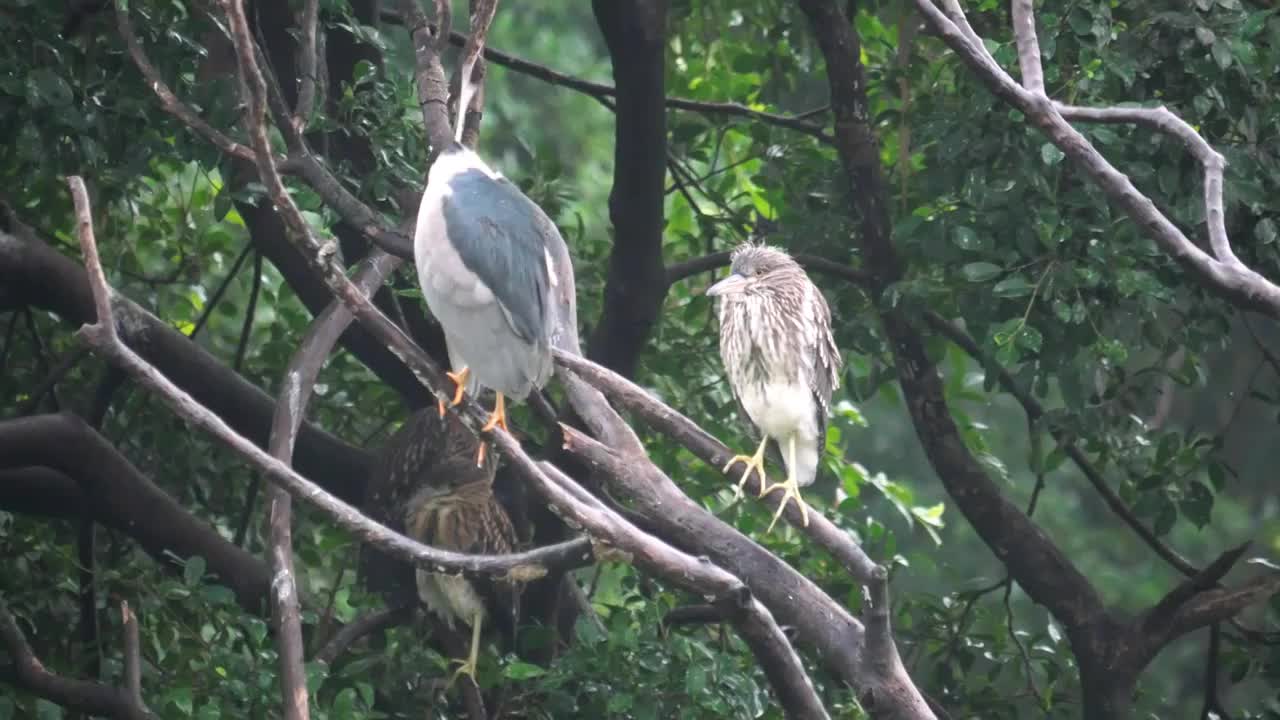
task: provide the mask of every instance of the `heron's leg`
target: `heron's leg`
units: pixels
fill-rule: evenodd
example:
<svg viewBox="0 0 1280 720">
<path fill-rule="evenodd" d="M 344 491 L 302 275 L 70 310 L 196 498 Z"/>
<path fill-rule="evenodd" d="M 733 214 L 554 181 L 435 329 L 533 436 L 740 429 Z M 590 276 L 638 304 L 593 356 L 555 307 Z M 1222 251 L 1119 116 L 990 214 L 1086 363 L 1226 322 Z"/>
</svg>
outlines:
<svg viewBox="0 0 1280 720">
<path fill-rule="evenodd" d="M 455 682 L 460 675 L 468 675 L 474 682 L 478 664 L 478 656 L 481 634 L 483 615 L 476 613 L 472 619 L 472 638 L 468 660 L 454 660 L 462 665 L 455 671 L 450 683 Z"/>
<path fill-rule="evenodd" d="M 754 456 L 738 455 L 731 458 L 723 468 L 721 472 L 727 472 L 735 463 L 742 462 L 747 466 L 735 488 L 735 497 L 741 497 L 743 488 L 753 469 L 760 475 L 762 486 L 765 481 L 764 464 L 764 455 L 769 436 L 765 435 L 760 444 Z"/>
<path fill-rule="evenodd" d="M 495 427 L 500 427 L 504 430 L 509 430 L 506 419 L 505 400 L 503 393 L 496 392 L 495 408 L 485 425 L 481 428 L 482 432 L 490 431 Z M 487 449 L 487 441 L 481 440 L 478 448 L 476 465 L 479 467 L 483 465 Z"/>
<path fill-rule="evenodd" d="M 761 490 L 760 497 L 764 497 L 776 489 L 784 490 L 784 495 L 766 532 L 771 532 L 784 510 L 788 502 L 793 499 L 801 510 L 803 526 L 808 527 L 807 506 L 800 495 L 798 483 L 795 477 L 796 467 L 796 438 L 793 433 L 788 439 L 788 454 L 787 477 L 784 482 L 774 484 Z"/>
<path fill-rule="evenodd" d="M 449 371 L 446 372 L 446 376 L 455 383 L 455 392 L 452 400 L 449 405 L 451 407 L 456 406 L 461 403 L 463 397 L 465 384 L 469 375 L 469 367 L 464 367 L 456 373 Z M 445 404 L 443 400 L 438 400 L 438 409 L 440 417 L 444 417 L 445 413 Z"/>
<path fill-rule="evenodd" d="M 504 394 L 500 392 L 495 392 L 496 396 L 495 407 L 488 420 L 481 430 L 485 432 L 489 431 L 496 427 L 500 426 L 503 430 L 509 430 L 506 419 L 505 401 Z"/>
</svg>

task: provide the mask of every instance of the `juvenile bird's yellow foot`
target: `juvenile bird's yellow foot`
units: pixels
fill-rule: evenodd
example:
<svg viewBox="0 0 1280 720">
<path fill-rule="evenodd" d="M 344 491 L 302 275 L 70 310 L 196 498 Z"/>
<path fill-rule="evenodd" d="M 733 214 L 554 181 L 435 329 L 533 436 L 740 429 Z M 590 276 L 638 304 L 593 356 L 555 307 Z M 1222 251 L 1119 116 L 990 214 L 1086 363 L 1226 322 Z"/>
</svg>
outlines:
<svg viewBox="0 0 1280 720">
<path fill-rule="evenodd" d="M 464 367 L 456 373 L 449 371 L 446 372 L 446 376 L 455 383 L 455 393 L 448 407 L 454 407 L 461 403 L 463 397 L 465 384 L 469 375 L 469 368 Z M 440 417 L 444 417 L 446 410 L 446 406 L 443 400 L 438 400 L 438 410 Z"/>
<path fill-rule="evenodd" d="M 451 660 L 451 664 L 459 664 L 459 667 L 454 671 L 448 684 L 449 687 L 456 683 L 460 676 L 466 675 L 474 682 L 476 682 L 476 662 L 474 658 L 470 658 L 466 660 L 457 659 Z"/>
<path fill-rule="evenodd" d="M 771 532 L 784 510 L 788 502 L 793 499 L 801 510 L 803 526 L 808 527 L 808 520 L 807 505 L 801 497 L 797 483 L 792 477 L 787 480 L 762 488 L 759 497 L 763 498 L 775 490 L 780 489 L 784 490 L 784 495 L 766 532 Z"/>
<path fill-rule="evenodd" d="M 735 498 L 740 498 L 743 493 L 743 488 L 752 471 L 755 470 L 759 476 L 762 488 L 766 480 L 764 468 L 764 452 L 767 441 L 767 437 L 760 445 L 754 456 L 738 455 L 731 458 L 723 468 L 721 472 L 727 472 L 736 463 L 742 463 L 746 465 L 742 475 L 735 488 Z"/>
</svg>

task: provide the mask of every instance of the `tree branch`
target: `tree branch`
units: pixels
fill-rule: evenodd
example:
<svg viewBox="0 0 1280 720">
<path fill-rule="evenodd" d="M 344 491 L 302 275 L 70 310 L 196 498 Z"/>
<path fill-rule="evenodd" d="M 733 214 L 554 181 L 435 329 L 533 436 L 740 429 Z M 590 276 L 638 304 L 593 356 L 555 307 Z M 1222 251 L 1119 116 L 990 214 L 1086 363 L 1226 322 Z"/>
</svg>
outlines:
<svg viewBox="0 0 1280 720">
<path fill-rule="evenodd" d="M 932 0 L 916 0 L 916 6 L 937 34 L 963 59 L 995 95 L 1020 111 L 1069 158 L 1078 165 L 1111 200 L 1120 206 L 1148 237 L 1179 263 L 1208 290 L 1238 307 L 1255 310 L 1280 320 L 1280 287 L 1241 263 L 1232 251 L 1225 229 L 1222 194 L 1224 159 L 1189 127 L 1162 108 L 1144 109 L 1113 108 L 1099 109 L 1076 108 L 1052 102 L 1042 91 L 1025 88 L 1011 79 L 991 58 L 954 0 L 946 0 L 947 13 L 941 12 Z M 1091 142 L 1069 124 L 1068 118 L 1093 121 L 1134 121 L 1181 138 L 1205 169 L 1204 198 L 1212 257 L 1197 246 L 1093 146 Z M 1025 80 L 1042 85 L 1034 24 L 1028 0 L 1015 1 L 1015 33 Z M 1026 68 L 1034 64 L 1030 77 Z"/>
<path fill-rule="evenodd" d="M 665 43 L 667 0 L 593 0 L 593 10 L 608 47 L 618 90 L 617 97 L 613 186 L 609 198 L 609 212 L 615 235 L 604 291 L 603 310 L 588 346 L 590 358 L 627 376 L 634 375 L 639 356 L 660 316 L 661 306 L 666 294 L 662 249 L 665 166 L 667 144 L 665 111 L 661 101 L 664 96 Z"/>
</svg>

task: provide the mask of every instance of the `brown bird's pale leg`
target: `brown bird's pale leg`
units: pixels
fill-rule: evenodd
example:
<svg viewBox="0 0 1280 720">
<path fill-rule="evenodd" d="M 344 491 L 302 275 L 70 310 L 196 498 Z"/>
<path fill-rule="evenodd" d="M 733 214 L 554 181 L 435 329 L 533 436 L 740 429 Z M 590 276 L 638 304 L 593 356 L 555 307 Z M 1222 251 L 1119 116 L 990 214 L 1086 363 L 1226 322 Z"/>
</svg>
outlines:
<svg viewBox="0 0 1280 720">
<path fill-rule="evenodd" d="M 784 510 L 788 502 L 793 499 L 801 510 L 803 525 L 808 527 L 808 519 L 807 506 L 800 495 L 798 483 L 795 477 L 796 459 L 795 435 L 789 437 L 789 457 L 787 478 L 784 482 L 775 484 L 762 488 L 759 497 L 764 497 L 776 489 L 784 490 L 784 495 L 766 533 L 771 532 Z"/>
<path fill-rule="evenodd" d="M 446 374 L 455 384 L 455 393 L 449 407 L 456 406 L 461 403 L 463 397 L 465 384 L 469 375 L 469 368 L 465 367 L 456 373 L 447 371 Z M 443 400 L 438 400 L 438 409 L 440 417 L 444 418 L 446 406 Z"/>
<path fill-rule="evenodd" d="M 505 431 L 509 431 L 506 414 L 505 405 L 505 398 L 502 392 L 496 392 L 496 400 L 494 409 L 485 425 L 481 429 L 482 433 L 490 431 L 496 427 L 500 427 Z M 487 448 L 487 443 L 481 440 L 477 456 L 477 467 L 483 464 Z"/>
<path fill-rule="evenodd" d="M 461 664 L 452 677 L 450 684 L 456 681 L 459 676 L 464 674 L 471 677 L 474 682 L 478 664 L 478 655 L 481 636 L 481 631 L 483 616 L 477 613 L 472 619 L 472 640 L 468 659 L 464 661 L 458 660 L 453 661 Z"/>
<path fill-rule="evenodd" d="M 764 470 L 764 455 L 769 436 L 765 436 L 762 440 L 758 449 L 754 456 L 737 455 L 730 459 L 723 468 L 721 472 L 727 472 L 735 463 L 742 462 L 747 466 L 735 488 L 735 498 L 741 498 L 743 488 L 753 469 L 760 475 L 762 488 L 766 478 Z"/>
</svg>

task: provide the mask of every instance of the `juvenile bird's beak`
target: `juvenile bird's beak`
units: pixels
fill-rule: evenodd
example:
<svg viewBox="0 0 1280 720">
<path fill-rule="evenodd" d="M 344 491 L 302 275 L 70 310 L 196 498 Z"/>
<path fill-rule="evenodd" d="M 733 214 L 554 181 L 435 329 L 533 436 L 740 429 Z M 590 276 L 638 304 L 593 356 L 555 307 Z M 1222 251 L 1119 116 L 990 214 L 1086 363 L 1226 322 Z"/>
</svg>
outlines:
<svg viewBox="0 0 1280 720">
<path fill-rule="evenodd" d="M 734 273 L 713 285 L 706 291 L 706 295 L 710 297 L 730 295 L 739 292 L 744 288 L 747 279 L 744 276 Z"/>
</svg>

